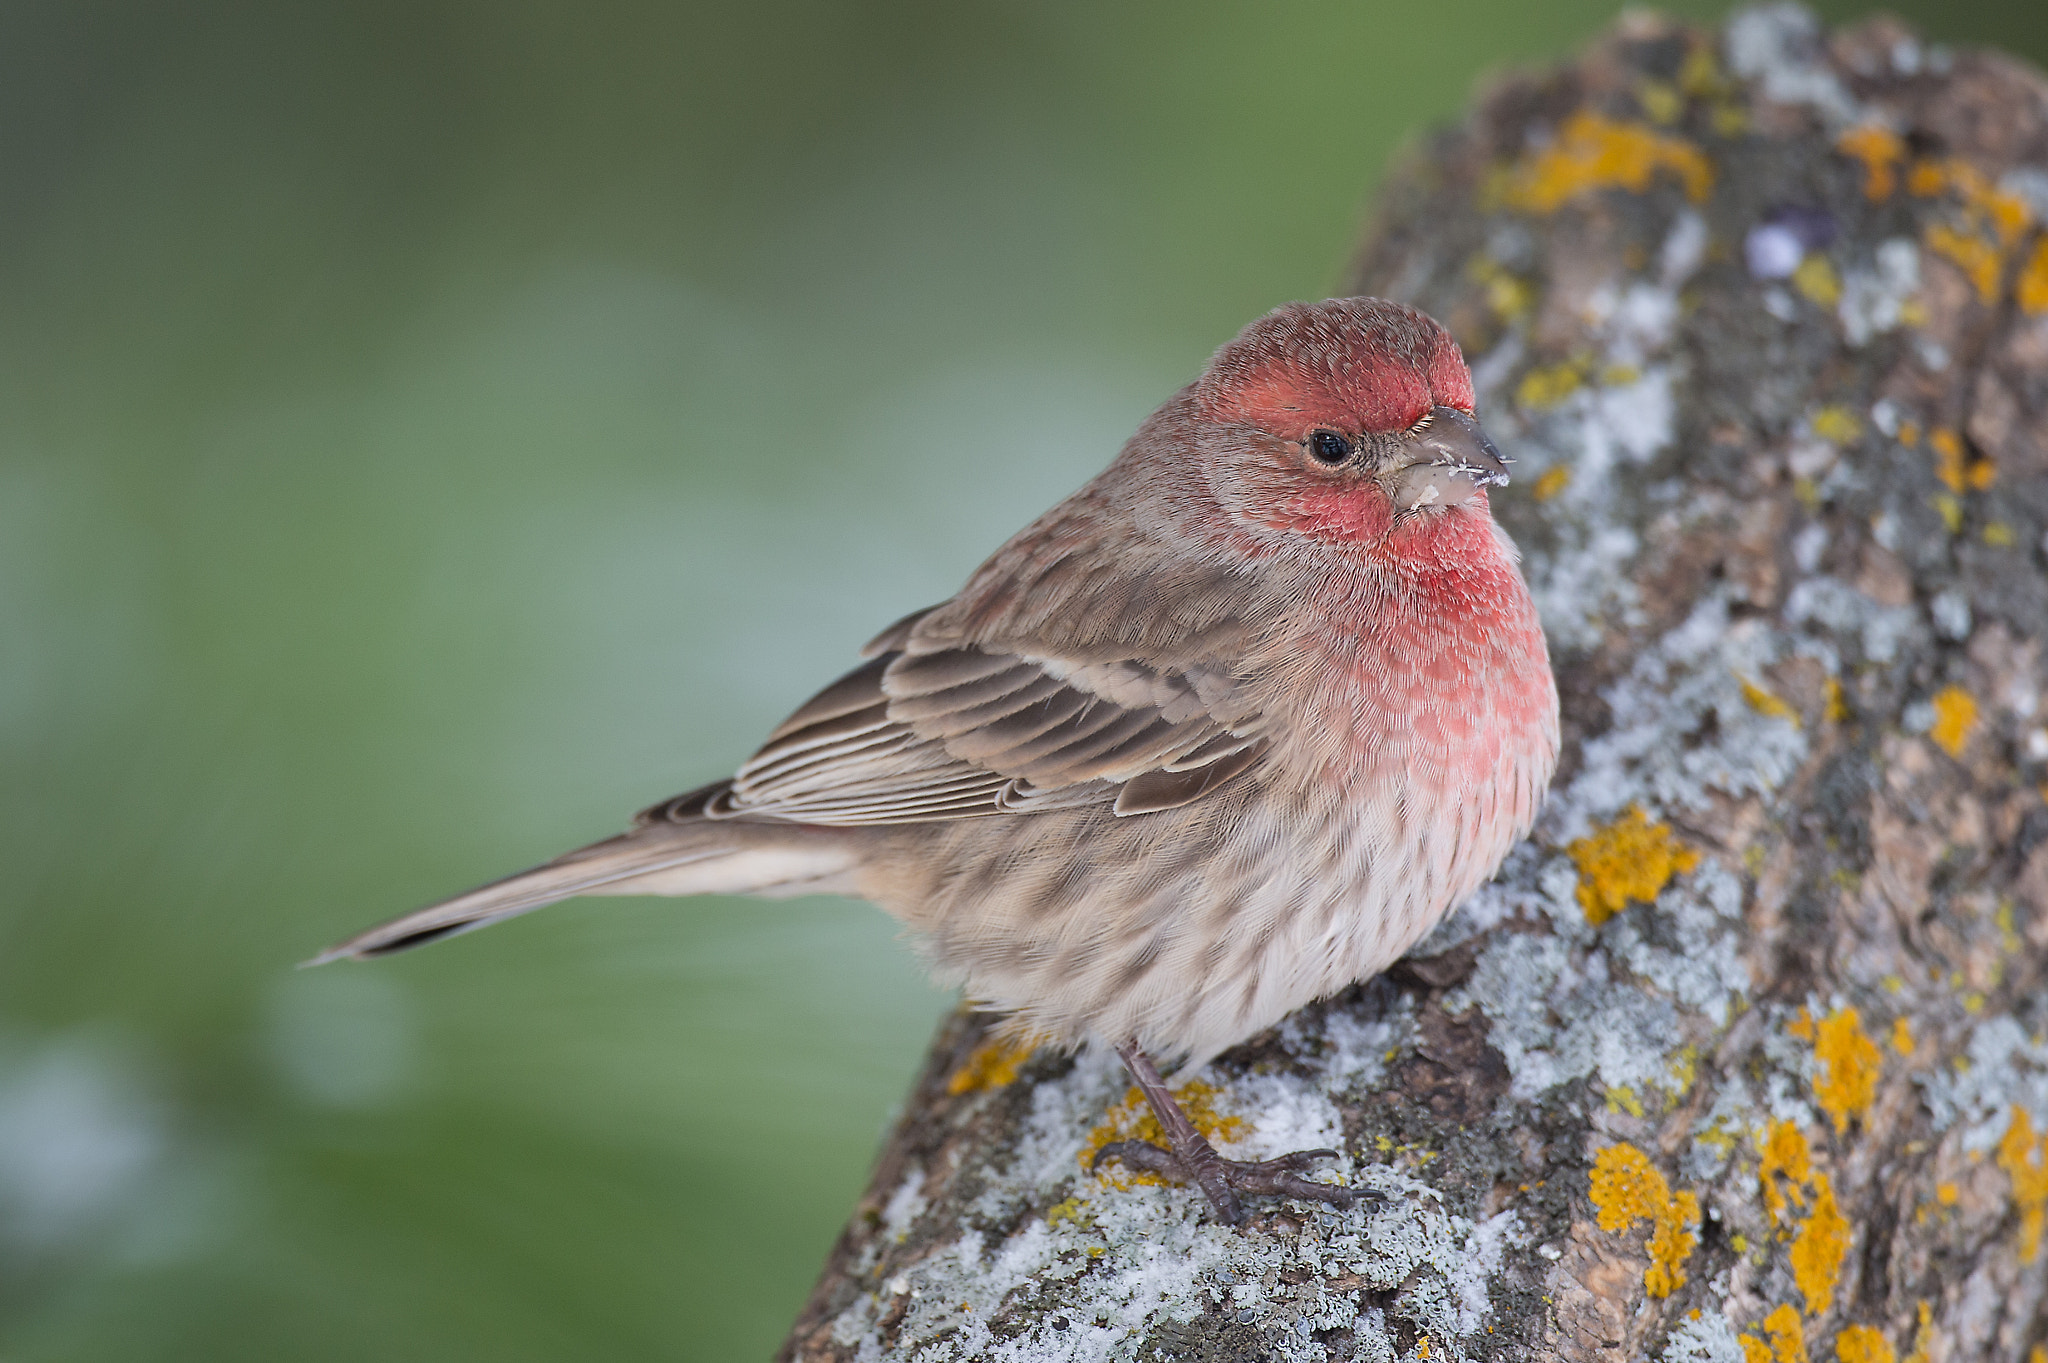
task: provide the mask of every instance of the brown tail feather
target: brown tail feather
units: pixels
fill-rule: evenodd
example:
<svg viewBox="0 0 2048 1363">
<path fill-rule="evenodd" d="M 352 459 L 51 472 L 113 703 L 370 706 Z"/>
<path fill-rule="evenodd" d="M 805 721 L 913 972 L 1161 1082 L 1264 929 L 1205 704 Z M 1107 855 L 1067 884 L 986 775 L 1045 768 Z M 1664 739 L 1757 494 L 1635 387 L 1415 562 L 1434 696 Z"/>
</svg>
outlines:
<svg viewBox="0 0 2048 1363">
<path fill-rule="evenodd" d="M 346 958 L 361 959 L 394 953 L 491 924 L 569 897 L 594 892 L 633 892 L 620 882 L 724 859 L 747 843 L 746 830 L 694 820 L 685 823 L 647 826 L 576 850 L 541 865 L 406 914 L 333 945 L 304 964 L 310 967 Z M 703 888 L 744 890 L 751 887 L 719 883 Z M 662 893 L 692 892 L 663 885 L 647 892 Z M 712 878 L 730 882 L 731 875 Z"/>
</svg>

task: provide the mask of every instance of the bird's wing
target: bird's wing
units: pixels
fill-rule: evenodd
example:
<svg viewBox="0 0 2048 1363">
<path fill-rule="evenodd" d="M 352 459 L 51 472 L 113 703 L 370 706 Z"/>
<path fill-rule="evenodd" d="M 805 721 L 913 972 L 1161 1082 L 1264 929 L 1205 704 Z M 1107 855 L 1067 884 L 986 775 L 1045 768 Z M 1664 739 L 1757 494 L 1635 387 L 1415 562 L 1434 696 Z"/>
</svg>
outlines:
<svg viewBox="0 0 2048 1363">
<path fill-rule="evenodd" d="M 712 817 L 750 816 L 833 826 L 923 822 L 1089 805 L 1112 805 L 1120 815 L 1148 812 L 1191 802 L 1256 763 L 1266 747 L 1245 681 L 1221 661 L 1189 659 L 1170 665 L 1127 658 L 1086 660 L 974 644 L 932 645 L 912 638 L 916 616 L 879 638 L 886 651 L 825 689 L 785 721 L 702 812 Z"/>
</svg>

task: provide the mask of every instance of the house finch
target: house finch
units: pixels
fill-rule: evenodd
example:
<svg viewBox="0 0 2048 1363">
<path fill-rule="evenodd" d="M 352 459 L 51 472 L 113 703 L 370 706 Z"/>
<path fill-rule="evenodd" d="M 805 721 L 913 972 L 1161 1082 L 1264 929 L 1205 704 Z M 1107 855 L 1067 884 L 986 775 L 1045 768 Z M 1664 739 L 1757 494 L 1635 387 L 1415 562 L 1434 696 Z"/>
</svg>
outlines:
<svg viewBox="0 0 2048 1363">
<path fill-rule="evenodd" d="M 1472 380 L 1455 341 L 1425 313 L 1381 299 L 1286 305 L 1249 326 L 1145 422 L 1106 471 L 1000 548 L 951 600 L 902 618 L 866 646 L 866 661 L 801 706 L 734 775 L 644 810 L 628 832 L 367 931 L 317 958 L 373 957 L 479 927 L 575 894 L 834 893 L 870 898 L 910 927 L 937 970 L 1022 1030 L 1070 1045 L 1092 1034 L 1116 1046 L 1160 1120 L 1172 1148 L 1125 1142 L 1105 1152 L 1131 1165 L 1197 1180 L 1224 1221 L 1241 1220 L 1240 1193 L 1281 1193 L 1345 1204 L 1354 1194 L 1298 1175 L 1321 1150 L 1254 1164 L 1221 1159 L 1175 1104 L 1147 1053 L 1198 1065 L 1307 1003 L 1384 969 L 1488 876 L 1531 825 L 1559 747 L 1557 699 L 1543 636 L 1511 543 L 1490 517 L 1486 486 L 1507 481 L 1505 463 L 1474 421 Z"/>
</svg>

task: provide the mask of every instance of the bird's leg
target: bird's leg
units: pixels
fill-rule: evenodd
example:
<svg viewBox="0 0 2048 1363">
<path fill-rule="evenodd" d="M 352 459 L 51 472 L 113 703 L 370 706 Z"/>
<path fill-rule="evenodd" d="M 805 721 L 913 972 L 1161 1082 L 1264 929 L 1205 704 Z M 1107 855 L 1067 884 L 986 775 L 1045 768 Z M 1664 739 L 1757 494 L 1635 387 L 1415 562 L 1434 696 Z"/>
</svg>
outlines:
<svg viewBox="0 0 2048 1363">
<path fill-rule="evenodd" d="M 1140 1141 L 1118 1141 L 1100 1148 L 1091 1163 L 1091 1170 L 1108 1157 L 1118 1158 L 1128 1167 L 1195 1182 L 1202 1189 L 1222 1222 L 1241 1225 L 1245 1215 L 1238 1195 L 1269 1194 L 1316 1200 L 1347 1208 L 1361 1195 L 1355 1190 L 1309 1181 L 1298 1174 L 1319 1158 L 1334 1157 L 1338 1152 L 1328 1149 L 1294 1152 L 1267 1161 L 1248 1162 L 1223 1159 L 1199 1132 L 1173 1098 L 1151 1060 L 1133 1043 L 1116 1047 L 1167 1137 L 1170 1149 Z"/>
</svg>

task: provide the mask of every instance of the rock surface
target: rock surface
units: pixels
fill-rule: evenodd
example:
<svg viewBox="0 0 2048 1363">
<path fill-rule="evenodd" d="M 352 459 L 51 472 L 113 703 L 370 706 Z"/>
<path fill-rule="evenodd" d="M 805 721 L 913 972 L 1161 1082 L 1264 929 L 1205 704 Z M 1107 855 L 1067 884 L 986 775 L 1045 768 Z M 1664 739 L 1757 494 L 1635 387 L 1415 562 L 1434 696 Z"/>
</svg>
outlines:
<svg viewBox="0 0 2048 1363">
<path fill-rule="evenodd" d="M 1998 54 L 1934 48 L 1887 20 L 1827 35 L 1802 9 L 1739 12 L 1719 34 L 1632 16 L 1570 68 L 1501 81 L 1463 126 L 1431 138 L 1391 181 L 1351 282 L 1443 317 L 1466 345 L 1490 432 L 1520 463 L 1495 508 L 1522 548 L 1565 693 L 1566 756 L 1535 837 L 1403 965 L 1224 1055 L 1186 1089 L 1188 1105 L 1229 1155 L 1341 1146 L 1326 1176 L 1379 1194 L 1349 1211 L 1267 1200 L 1246 1229 L 1213 1225 L 1194 1190 L 1082 1168 L 1087 1152 L 1144 1124 L 1112 1055 L 1009 1055 L 965 1012 L 950 1020 L 782 1357 L 805 1360 L 1658 1359 L 1691 1362 L 2048 1360 L 2048 414 L 2048 81 Z"/>
</svg>

